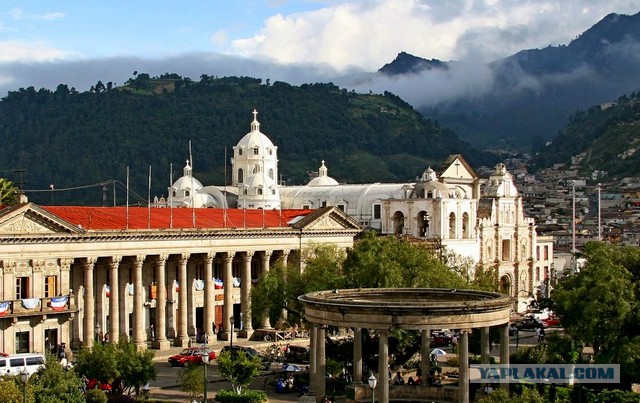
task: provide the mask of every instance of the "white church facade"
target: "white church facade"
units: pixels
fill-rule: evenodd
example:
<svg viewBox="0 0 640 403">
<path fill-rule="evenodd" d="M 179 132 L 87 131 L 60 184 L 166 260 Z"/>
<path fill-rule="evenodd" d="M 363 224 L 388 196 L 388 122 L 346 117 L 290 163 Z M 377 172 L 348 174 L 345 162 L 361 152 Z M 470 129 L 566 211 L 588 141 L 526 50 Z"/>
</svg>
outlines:
<svg viewBox="0 0 640 403">
<path fill-rule="evenodd" d="M 480 178 L 462 155 L 450 155 L 436 171 L 428 167 L 415 182 L 401 183 L 342 184 L 328 175 L 328 168 L 323 160 L 318 170 L 318 175 L 305 185 L 295 186 L 278 186 L 278 149 L 261 130 L 255 109 L 249 132 L 234 146 L 231 187 L 199 187 L 197 194 L 207 194 L 194 200 L 209 199 L 211 203 L 197 207 L 224 207 L 244 209 L 316 209 L 334 205 L 366 228 L 373 229 L 384 235 L 403 235 L 437 243 L 450 252 L 468 259 L 487 268 L 495 269 L 501 291 L 514 298 L 514 310 L 523 311 L 534 296 L 548 295 L 551 281 L 554 277 L 552 237 L 537 235 L 534 219 L 525 217 L 522 201 L 511 175 L 503 164 L 498 164 L 489 178 Z M 176 203 L 189 205 L 189 197 L 176 201 Z"/>
</svg>

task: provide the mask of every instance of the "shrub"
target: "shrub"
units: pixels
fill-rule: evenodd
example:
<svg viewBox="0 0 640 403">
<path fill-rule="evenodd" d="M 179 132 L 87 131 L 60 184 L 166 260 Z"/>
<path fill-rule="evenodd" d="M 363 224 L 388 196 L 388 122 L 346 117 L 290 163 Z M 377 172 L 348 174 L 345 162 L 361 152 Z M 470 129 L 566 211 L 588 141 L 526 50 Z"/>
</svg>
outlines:
<svg viewBox="0 0 640 403">
<path fill-rule="evenodd" d="M 103 391 L 99 389 L 93 389 L 86 392 L 85 397 L 87 403 L 107 403 L 107 397 L 104 391 Z"/>
<path fill-rule="evenodd" d="M 223 403 L 262 403 L 268 400 L 266 393 L 262 391 L 254 390 L 243 390 L 239 395 L 233 390 L 224 389 L 217 392 L 215 397 L 215 401 Z"/>
</svg>

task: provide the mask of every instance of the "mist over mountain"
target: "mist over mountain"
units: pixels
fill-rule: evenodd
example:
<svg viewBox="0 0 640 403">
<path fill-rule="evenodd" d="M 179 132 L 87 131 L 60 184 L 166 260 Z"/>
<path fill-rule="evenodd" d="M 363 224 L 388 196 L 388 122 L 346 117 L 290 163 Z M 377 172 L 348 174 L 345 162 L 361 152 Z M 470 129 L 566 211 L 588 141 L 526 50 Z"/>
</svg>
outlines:
<svg viewBox="0 0 640 403">
<path fill-rule="evenodd" d="M 427 118 L 437 121 L 453 130 L 463 139 L 480 148 L 527 150 L 538 147 L 554 137 L 576 111 L 597 104 L 611 101 L 640 88 L 640 17 L 640 13 L 631 16 L 610 14 L 568 44 L 540 49 L 523 50 L 509 57 L 486 64 L 461 63 L 424 59 L 404 53 L 372 75 L 358 84 L 357 88 L 364 89 L 368 85 L 377 90 L 383 85 L 409 102 Z"/>
</svg>

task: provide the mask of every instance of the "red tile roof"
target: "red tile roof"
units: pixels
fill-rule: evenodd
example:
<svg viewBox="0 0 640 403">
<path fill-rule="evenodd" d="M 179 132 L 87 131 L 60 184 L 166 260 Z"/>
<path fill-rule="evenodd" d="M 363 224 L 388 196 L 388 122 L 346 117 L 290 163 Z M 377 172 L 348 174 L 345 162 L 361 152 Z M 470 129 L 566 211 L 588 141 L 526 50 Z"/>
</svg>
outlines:
<svg viewBox="0 0 640 403">
<path fill-rule="evenodd" d="M 74 206 L 38 206 L 42 209 L 72 224 L 87 230 L 161 229 L 183 229 L 198 228 L 205 229 L 262 228 L 289 227 L 288 222 L 297 217 L 303 217 L 313 212 L 313 210 L 254 210 L 226 209 L 226 220 L 224 219 L 225 209 L 199 208 L 194 209 L 186 208 L 162 208 L 128 207 L 128 220 L 126 207 L 96 207 Z M 195 227 L 193 221 L 195 215 Z"/>
</svg>

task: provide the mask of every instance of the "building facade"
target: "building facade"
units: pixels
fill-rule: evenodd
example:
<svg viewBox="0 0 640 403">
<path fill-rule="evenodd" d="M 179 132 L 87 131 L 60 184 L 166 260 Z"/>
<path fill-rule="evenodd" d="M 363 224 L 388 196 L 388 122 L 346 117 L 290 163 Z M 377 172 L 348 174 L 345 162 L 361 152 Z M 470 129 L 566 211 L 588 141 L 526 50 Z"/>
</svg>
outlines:
<svg viewBox="0 0 640 403">
<path fill-rule="evenodd" d="M 89 345 L 98 338 L 107 335 L 110 341 L 127 336 L 141 349 L 150 345 L 163 350 L 172 345 L 185 346 L 207 332 L 212 341 L 215 328 L 220 339 L 227 339 L 231 328 L 230 319 L 241 337 L 250 337 L 255 326 L 270 327 L 268 320 L 252 324 L 250 291 L 258 276 L 278 262 L 301 265 L 299 252 L 309 244 L 330 243 L 344 249 L 352 246 L 354 236 L 361 231 L 360 225 L 337 208 L 329 207 L 317 210 L 251 211 L 212 209 L 39 206 L 25 202 L 0 210 L 0 264 L 2 268 L 0 326 L 0 351 L 7 353 L 47 350 L 61 343 L 71 346 Z"/>
</svg>

